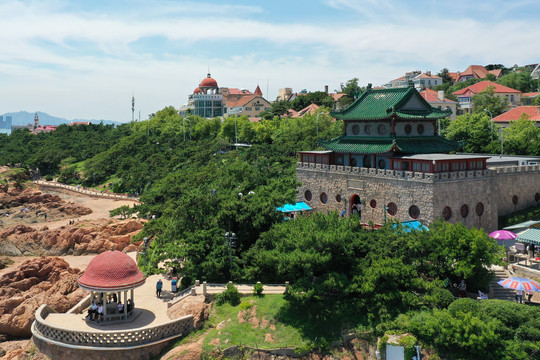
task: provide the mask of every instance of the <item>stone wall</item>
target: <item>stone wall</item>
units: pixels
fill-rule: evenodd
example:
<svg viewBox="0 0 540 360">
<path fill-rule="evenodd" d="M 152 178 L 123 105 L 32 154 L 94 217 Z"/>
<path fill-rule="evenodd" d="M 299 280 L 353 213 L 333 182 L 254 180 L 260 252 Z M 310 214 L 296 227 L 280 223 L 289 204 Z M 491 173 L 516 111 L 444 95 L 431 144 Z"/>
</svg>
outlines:
<svg viewBox="0 0 540 360">
<path fill-rule="evenodd" d="M 444 214 L 449 215 L 448 221 L 453 223 L 461 222 L 470 227 L 484 228 L 488 233 L 498 228 L 498 217 L 540 203 L 535 198 L 540 197 L 540 165 L 510 167 L 492 170 L 461 171 L 442 173 L 427 173 L 304 163 L 297 163 L 297 179 L 301 184 L 298 189 L 297 201 L 305 201 L 316 211 L 345 211 L 350 216 L 352 199 L 357 195 L 364 201 L 361 210 L 363 222 L 373 221 L 379 223 L 392 218 L 384 209 L 391 201 L 397 205 L 396 219 L 400 221 L 412 220 L 410 212 L 411 206 L 416 205 L 420 211 L 418 219 L 427 223 L 442 217 L 445 207 L 451 209 Z M 308 189 L 311 193 L 311 201 L 305 196 Z"/>
</svg>

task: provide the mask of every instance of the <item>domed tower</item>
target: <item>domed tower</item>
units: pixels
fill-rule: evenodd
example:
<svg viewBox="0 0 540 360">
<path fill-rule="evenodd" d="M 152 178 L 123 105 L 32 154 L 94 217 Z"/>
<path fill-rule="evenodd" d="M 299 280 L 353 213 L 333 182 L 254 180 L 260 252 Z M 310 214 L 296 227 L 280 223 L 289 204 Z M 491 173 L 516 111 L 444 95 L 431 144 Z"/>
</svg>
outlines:
<svg viewBox="0 0 540 360">
<path fill-rule="evenodd" d="M 219 92 L 219 88 L 216 80 L 212 78 L 210 73 L 208 73 L 206 78 L 202 80 L 199 86 L 199 89 L 205 94 L 218 94 Z"/>
<path fill-rule="evenodd" d="M 211 77 L 211 73 L 208 73 L 206 78 L 203 79 L 190 97 L 193 105 L 193 114 L 199 116 L 206 118 L 211 118 L 223 116 L 223 95 L 220 90 L 217 81 Z"/>
</svg>

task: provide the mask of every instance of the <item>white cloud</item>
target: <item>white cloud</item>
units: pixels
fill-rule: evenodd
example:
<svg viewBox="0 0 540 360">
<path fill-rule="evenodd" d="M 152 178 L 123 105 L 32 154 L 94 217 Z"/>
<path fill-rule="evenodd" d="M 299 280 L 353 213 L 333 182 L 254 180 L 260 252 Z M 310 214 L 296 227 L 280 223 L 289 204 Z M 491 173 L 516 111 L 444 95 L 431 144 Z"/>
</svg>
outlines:
<svg viewBox="0 0 540 360">
<path fill-rule="evenodd" d="M 270 99 L 276 98 L 278 87 L 292 87 L 296 89 L 322 90 L 327 83 L 333 91 L 340 83 L 357 76 L 362 84 L 370 82 L 379 85 L 412 69 L 439 71 L 444 66 L 454 71 L 463 70 L 470 64 L 502 63 L 508 65 L 528 63 L 540 60 L 540 48 L 531 46 L 531 39 L 540 38 L 540 29 L 533 27 L 525 28 L 522 21 L 509 19 L 495 22 L 474 19 L 433 16 L 417 17 L 414 11 L 394 1 L 328 0 L 326 4 L 337 9 L 363 11 L 374 16 L 367 21 L 345 22 L 337 18 L 330 18 L 322 24 L 317 21 L 278 23 L 269 18 L 255 20 L 250 16 L 266 12 L 261 6 L 237 6 L 224 4 L 212 8 L 200 3 L 162 2 L 150 5 L 143 2 L 125 10 L 80 12 L 67 8 L 63 2 L 40 3 L 2 2 L 0 12 L 4 15 L 0 39 L 0 72 L 5 83 L 0 94 L 3 100 L 0 113 L 24 109 L 41 110 L 69 118 L 81 117 L 126 120 L 131 118 L 130 99 L 133 90 L 143 117 L 167 105 L 179 107 L 204 76 L 208 65 L 221 86 L 255 88 L 258 82 L 265 93 L 267 80 L 270 84 Z M 163 39 L 169 47 L 151 44 L 154 39 Z M 141 51 L 137 48 L 142 40 L 149 46 Z M 260 44 L 255 49 L 246 44 Z M 228 46 L 235 50 L 227 53 Z"/>
</svg>

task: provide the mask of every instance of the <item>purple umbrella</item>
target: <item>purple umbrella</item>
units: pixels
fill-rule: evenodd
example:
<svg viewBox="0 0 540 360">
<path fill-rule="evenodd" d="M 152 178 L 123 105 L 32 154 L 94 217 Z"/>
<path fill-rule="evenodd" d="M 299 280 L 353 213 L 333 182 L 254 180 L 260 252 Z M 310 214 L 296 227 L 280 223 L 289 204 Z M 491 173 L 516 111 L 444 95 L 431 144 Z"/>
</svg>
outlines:
<svg viewBox="0 0 540 360">
<path fill-rule="evenodd" d="M 514 233 L 510 231 L 504 230 L 498 230 L 489 234 L 489 236 L 495 239 L 502 240 L 510 240 L 518 238 L 516 237 L 518 236 Z"/>
</svg>

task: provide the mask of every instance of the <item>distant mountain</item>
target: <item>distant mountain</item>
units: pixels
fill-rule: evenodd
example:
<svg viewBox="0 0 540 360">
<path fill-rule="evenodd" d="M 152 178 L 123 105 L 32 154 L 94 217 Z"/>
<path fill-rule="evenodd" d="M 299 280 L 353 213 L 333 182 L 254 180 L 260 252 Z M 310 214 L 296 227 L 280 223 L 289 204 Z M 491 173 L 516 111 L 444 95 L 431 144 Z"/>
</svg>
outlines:
<svg viewBox="0 0 540 360">
<path fill-rule="evenodd" d="M 98 124 L 102 122 L 105 124 L 111 124 L 118 125 L 122 123 L 118 122 L 109 120 L 94 120 L 78 119 L 68 120 L 64 118 L 55 117 L 43 112 L 37 112 L 39 119 L 40 125 L 55 125 L 68 124 L 73 121 L 76 122 L 88 122 Z M 12 126 L 25 126 L 29 124 L 34 124 L 34 119 L 35 113 L 32 113 L 24 111 L 18 111 L 20 112 L 6 113 L 2 116 L 12 116 Z"/>
</svg>

